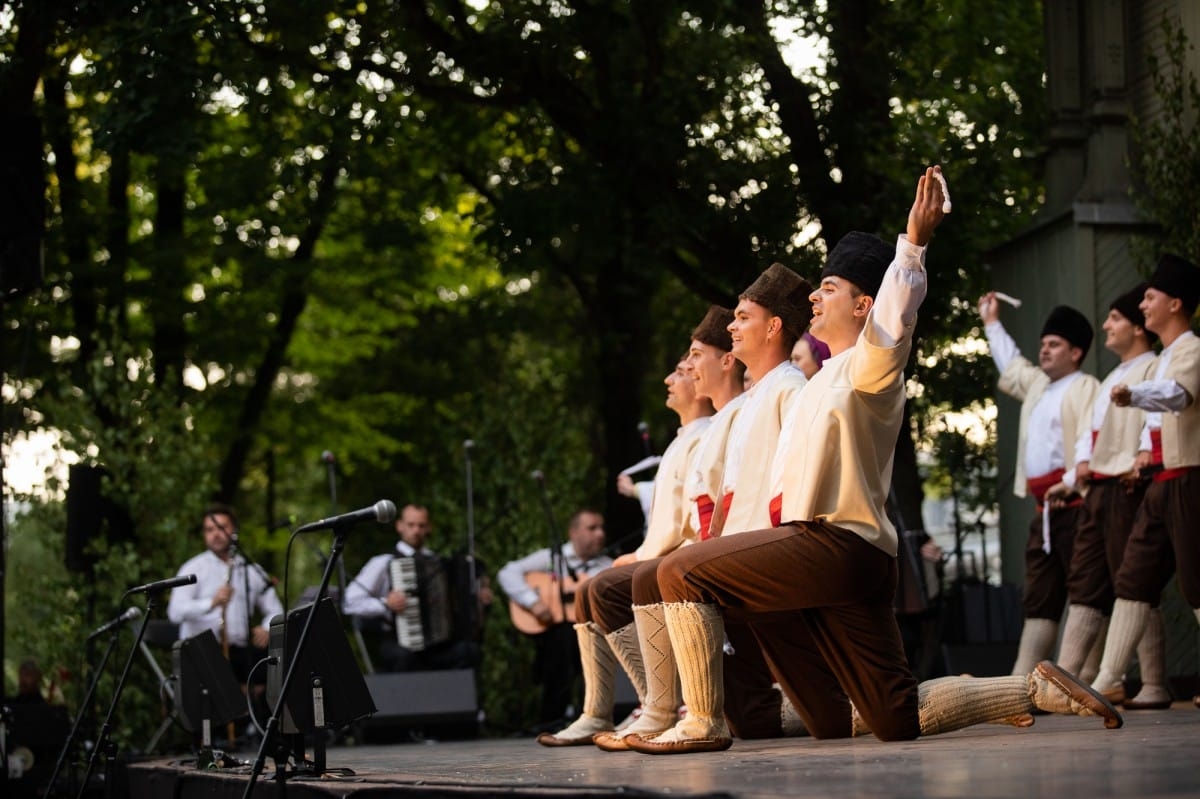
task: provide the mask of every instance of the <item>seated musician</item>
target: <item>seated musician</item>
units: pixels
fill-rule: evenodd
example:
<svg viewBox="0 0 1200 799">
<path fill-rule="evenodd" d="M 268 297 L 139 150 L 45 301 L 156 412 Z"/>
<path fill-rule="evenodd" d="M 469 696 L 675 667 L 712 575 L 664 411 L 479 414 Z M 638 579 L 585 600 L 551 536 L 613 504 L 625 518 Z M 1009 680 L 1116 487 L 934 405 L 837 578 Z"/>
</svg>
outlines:
<svg viewBox="0 0 1200 799">
<path fill-rule="evenodd" d="M 588 509 L 582 509 L 573 514 L 568 525 L 568 542 L 560 548 L 561 556 L 557 563 L 549 547 L 542 548 L 523 558 L 507 563 L 497 575 L 501 587 L 509 597 L 512 620 L 519 630 L 533 635 L 535 644 L 535 680 L 543 687 L 539 726 L 556 730 L 566 716 L 575 716 L 570 707 L 573 687 L 581 668 L 577 636 L 574 629 L 573 597 L 580 584 L 612 564 L 612 559 L 603 553 L 605 539 L 603 515 Z"/>
<path fill-rule="evenodd" d="M 448 577 L 445 560 L 426 545 L 431 529 L 428 508 L 409 503 L 402 509 L 395 526 L 399 539 L 394 550 L 371 558 L 346 588 L 344 607 L 345 613 L 362 618 L 382 620 L 390 629 L 379 647 L 380 669 L 392 672 L 473 668 L 479 662 L 479 646 L 474 638 L 456 629 L 455 612 L 459 599 L 451 595 L 454 583 Z M 486 606 L 492 601 L 489 579 L 481 573 L 477 588 L 479 604 Z"/>
</svg>

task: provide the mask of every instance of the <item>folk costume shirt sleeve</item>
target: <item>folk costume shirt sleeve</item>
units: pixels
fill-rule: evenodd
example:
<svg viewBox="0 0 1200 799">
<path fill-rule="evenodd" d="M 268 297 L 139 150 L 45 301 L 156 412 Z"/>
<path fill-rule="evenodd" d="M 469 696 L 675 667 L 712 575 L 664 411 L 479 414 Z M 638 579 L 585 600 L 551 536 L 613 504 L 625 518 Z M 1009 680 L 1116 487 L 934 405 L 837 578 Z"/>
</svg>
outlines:
<svg viewBox="0 0 1200 799">
<path fill-rule="evenodd" d="M 791 411 L 770 472 L 782 522 L 823 521 L 855 533 L 893 557 L 897 552 L 897 533 L 883 511 L 892 470 L 894 446 L 903 418 L 904 394 L 903 368 L 911 349 L 911 338 L 917 310 L 925 296 L 927 283 L 924 267 L 925 248 L 915 246 L 901 235 L 894 260 L 889 267 L 862 333 L 854 346 L 826 361 Z"/>
<path fill-rule="evenodd" d="M 1131 386 L 1132 405 L 1150 411 L 1179 413 L 1194 402 L 1200 387 L 1196 385 L 1200 369 L 1193 369 L 1189 378 L 1180 372 L 1181 380 L 1169 377 L 1151 379 Z M 1160 356 L 1160 367 L 1158 371 L 1165 375 L 1180 371 L 1171 368 L 1176 351 L 1181 351 L 1183 360 L 1192 357 L 1198 344 L 1195 334 L 1189 331 L 1180 336 L 1169 348 L 1165 349 Z"/>
<path fill-rule="evenodd" d="M 985 326 L 985 332 L 993 359 L 1000 371 L 998 386 L 1001 391 L 1022 402 L 1018 433 L 1018 448 L 1013 485 L 1013 494 L 1019 497 L 1025 497 L 1027 493 L 1026 445 L 1030 426 L 1030 416 L 1050 381 L 1045 372 L 1022 356 L 1011 338 L 1001 323 L 995 322 Z M 1073 448 L 1075 439 L 1070 439 Z"/>
<path fill-rule="evenodd" d="M 636 551 L 637 560 L 648 560 L 667 554 L 680 546 L 684 540 L 695 537 L 696 533 L 691 527 L 691 515 L 686 493 L 686 483 L 690 468 L 704 433 L 712 425 L 712 417 L 706 416 L 692 421 L 680 429 L 678 435 L 663 454 L 656 476 L 654 496 L 650 511 L 646 537 Z"/>
</svg>

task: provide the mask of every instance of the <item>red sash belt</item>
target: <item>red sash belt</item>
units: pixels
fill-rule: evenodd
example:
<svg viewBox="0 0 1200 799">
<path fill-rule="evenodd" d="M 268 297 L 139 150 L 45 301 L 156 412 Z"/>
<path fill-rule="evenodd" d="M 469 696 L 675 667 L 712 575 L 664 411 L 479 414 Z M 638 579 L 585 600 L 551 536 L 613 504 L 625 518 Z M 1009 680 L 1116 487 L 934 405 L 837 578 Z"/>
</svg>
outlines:
<svg viewBox="0 0 1200 799">
<path fill-rule="evenodd" d="M 1027 479 L 1027 488 L 1030 494 L 1035 498 L 1037 505 L 1037 511 L 1041 513 L 1044 503 L 1044 498 L 1048 489 L 1060 482 L 1065 473 L 1065 469 L 1057 469 L 1047 474 Z M 1067 508 L 1082 506 L 1082 498 L 1077 497 L 1071 501 L 1066 503 L 1062 507 Z"/>
<path fill-rule="evenodd" d="M 698 509 L 699 521 L 700 526 L 699 535 L 699 540 L 705 540 L 710 538 L 710 530 L 711 520 L 715 506 L 710 496 L 704 495 L 696 500 Z"/>
<path fill-rule="evenodd" d="M 770 512 L 771 523 L 773 527 L 781 527 L 782 497 L 782 493 L 771 499 L 769 508 Z"/>
<path fill-rule="evenodd" d="M 701 528 L 699 536 L 699 540 L 706 540 L 715 537 L 711 531 L 711 520 L 715 506 L 711 498 L 705 496 L 697 499 Z M 729 510 L 734 494 L 730 492 L 722 497 L 722 505 L 723 519 L 727 519 Z"/>
<path fill-rule="evenodd" d="M 1027 490 L 1034 498 L 1039 505 L 1043 504 L 1044 497 L 1047 490 L 1061 481 L 1066 471 L 1060 468 L 1046 474 L 1035 477 L 1031 477 L 1027 479 Z"/>
</svg>

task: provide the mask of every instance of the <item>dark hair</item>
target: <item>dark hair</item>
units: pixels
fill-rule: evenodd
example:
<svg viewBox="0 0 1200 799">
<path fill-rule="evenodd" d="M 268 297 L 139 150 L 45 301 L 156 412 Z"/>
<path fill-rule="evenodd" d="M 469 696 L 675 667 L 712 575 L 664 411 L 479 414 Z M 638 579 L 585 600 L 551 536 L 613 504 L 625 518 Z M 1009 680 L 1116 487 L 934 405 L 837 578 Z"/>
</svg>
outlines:
<svg viewBox="0 0 1200 799">
<path fill-rule="evenodd" d="M 240 526 L 237 515 L 233 507 L 227 504 L 218 502 L 213 502 L 208 505 L 202 517 L 204 519 L 217 515 L 226 515 L 231 519 L 235 532 Z"/>
</svg>

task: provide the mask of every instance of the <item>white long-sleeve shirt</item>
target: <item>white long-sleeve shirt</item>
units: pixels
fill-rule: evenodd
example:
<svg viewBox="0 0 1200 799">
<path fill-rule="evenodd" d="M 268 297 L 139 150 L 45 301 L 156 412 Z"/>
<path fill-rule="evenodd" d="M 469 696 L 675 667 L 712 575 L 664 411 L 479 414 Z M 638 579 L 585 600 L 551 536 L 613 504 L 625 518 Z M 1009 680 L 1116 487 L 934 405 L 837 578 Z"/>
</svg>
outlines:
<svg viewBox="0 0 1200 799">
<path fill-rule="evenodd" d="M 225 636 L 231 646 L 245 647 L 248 643 L 246 582 L 247 578 L 252 611 L 257 609 L 262 615 L 261 626 L 268 627 L 275 616 L 283 613 L 283 607 L 274 589 L 257 569 L 251 568 L 247 571 L 245 562 L 241 555 L 235 556 L 232 574 L 229 563 L 207 550 L 184 563 L 177 575 L 195 574 L 197 582 L 172 589 L 167 609 L 168 620 L 180 625 L 180 639 L 188 639 L 206 630 L 211 630 L 219 636 L 221 631 L 222 607 L 213 607 L 212 600 L 217 590 L 228 581 L 233 587 L 233 594 L 224 611 Z"/>
<path fill-rule="evenodd" d="M 889 265 L 862 332 L 853 346 L 826 361 L 797 400 L 783 427 L 771 473 L 772 496 L 780 505 L 781 523 L 821 520 L 853 532 L 893 557 L 898 549 L 897 533 L 883 510 L 890 486 L 896 438 L 903 418 L 904 396 L 903 368 L 907 360 L 918 309 L 926 294 L 925 248 L 914 245 L 901 234 L 893 262 Z"/>
</svg>

